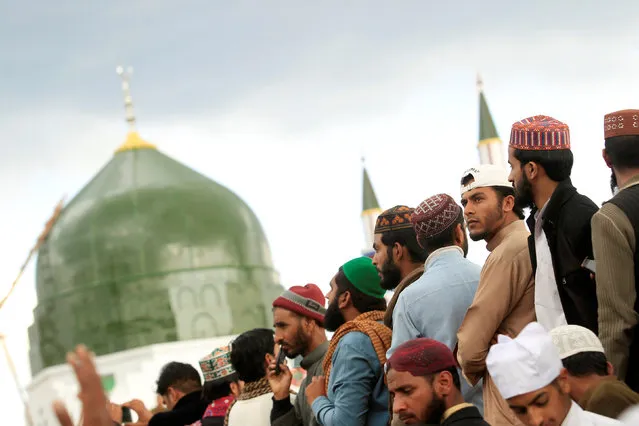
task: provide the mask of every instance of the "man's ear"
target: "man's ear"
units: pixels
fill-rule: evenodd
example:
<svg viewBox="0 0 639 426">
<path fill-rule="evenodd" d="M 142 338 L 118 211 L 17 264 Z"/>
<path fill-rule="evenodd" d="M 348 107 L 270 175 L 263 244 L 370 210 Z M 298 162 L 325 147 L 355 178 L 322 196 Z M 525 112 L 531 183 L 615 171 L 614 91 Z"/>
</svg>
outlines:
<svg viewBox="0 0 639 426">
<path fill-rule="evenodd" d="M 566 368 L 562 368 L 558 377 L 557 382 L 560 388 L 564 393 L 569 394 L 571 390 L 570 384 L 568 380 L 568 372 Z"/>
<path fill-rule="evenodd" d="M 612 167 L 613 167 L 610 159 L 605 149 L 606 148 L 602 149 L 602 157 L 605 163 L 608 167 L 612 169 Z"/>
<path fill-rule="evenodd" d="M 607 365 L 607 372 L 609 376 L 615 376 L 615 372 L 614 367 L 608 360 Z"/>
<path fill-rule="evenodd" d="M 340 309 L 344 309 L 351 305 L 352 303 L 351 295 L 350 291 L 344 291 L 343 293 L 338 296 L 338 306 Z"/>
<path fill-rule="evenodd" d="M 397 242 L 395 242 L 392 249 L 392 255 L 394 258 L 389 260 L 392 260 L 398 263 L 402 260 L 405 255 L 404 250 L 405 252 L 405 249 L 402 245 Z"/>
</svg>

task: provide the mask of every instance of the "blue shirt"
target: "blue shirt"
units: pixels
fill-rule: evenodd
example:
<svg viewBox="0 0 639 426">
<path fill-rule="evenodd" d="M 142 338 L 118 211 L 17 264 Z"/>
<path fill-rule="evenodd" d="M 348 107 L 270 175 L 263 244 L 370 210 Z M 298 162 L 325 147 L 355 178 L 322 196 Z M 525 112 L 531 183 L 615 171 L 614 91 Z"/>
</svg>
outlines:
<svg viewBox="0 0 639 426">
<path fill-rule="evenodd" d="M 319 424 L 326 426 L 386 426 L 389 420 L 389 413 L 388 409 L 389 397 L 388 390 L 384 382 L 383 367 L 380 363 L 370 338 L 364 333 L 354 331 L 346 334 L 339 341 L 332 357 L 332 365 L 329 379 L 327 396 L 322 396 L 315 399 L 311 408 Z"/>
<path fill-rule="evenodd" d="M 396 347 L 405 342 L 420 337 L 430 338 L 446 344 L 453 352 L 457 344 L 457 333 L 473 300 L 479 283 L 481 267 L 464 258 L 461 248 L 454 246 L 436 250 L 426 259 L 424 275 L 402 291 L 393 312 L 393 325 L 392 344 L 387 354 L 388 359 Z M 472 387 L 465 381 L 459 370 L 462 393 L 466 401 L 473 404 L 483 412 L 482 382 Z"/>
</svg>

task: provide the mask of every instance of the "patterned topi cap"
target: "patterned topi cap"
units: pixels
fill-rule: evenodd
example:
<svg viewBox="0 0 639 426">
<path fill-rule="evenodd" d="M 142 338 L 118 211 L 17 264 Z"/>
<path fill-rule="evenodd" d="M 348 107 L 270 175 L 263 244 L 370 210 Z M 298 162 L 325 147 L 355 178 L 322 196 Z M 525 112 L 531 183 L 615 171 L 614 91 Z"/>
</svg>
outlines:
<svg viewBox="0 0 639 426">
<path fill-rule="evenodd" d="M 438 194 L 424 200 L 415 210 L 411 219 L 415 232 L 419 238 L 426 239 L 434 237 L 442 233 L 452 225 L 462 212 L 462 208 L 456 203 L 452 197 L 446 194 Z"/>
<path fill-rule="evenodd" d="M 532 117 L 526 118 L 513 124 L 511 131 L 510 141 L 509 145 L 514 148 L 522 150 L 559 150 L 570 149 L 570 134 L 568 125 L 551 117 L 542 115 L 538 115 Z"/>
<path fill-rule="evenodd" d="M 205 382 L 209 382 L 227 377 L 235 373 L 235 370 L 232 366 L 230 360 L 230 346 L 222 346 L 212 351 L 212 353 L 206 356 L 199 361 L 200 367 L 204 377 Z"/>
<path fill-rule="evenodd" d="M 604 117 L 604 138 L 606 139 L 618 136 L 632 136 L 639 135 L 639 110 L 628 109 L 606 114 Z"/>
<path fill-rule="evenodd" d="M 377 218 L 374 233 L 376 234 L 403 229 L 412 228 L 411 217 L 415 209 L 402 205 L 397 205 L 381 213 Z"/>
</svg>

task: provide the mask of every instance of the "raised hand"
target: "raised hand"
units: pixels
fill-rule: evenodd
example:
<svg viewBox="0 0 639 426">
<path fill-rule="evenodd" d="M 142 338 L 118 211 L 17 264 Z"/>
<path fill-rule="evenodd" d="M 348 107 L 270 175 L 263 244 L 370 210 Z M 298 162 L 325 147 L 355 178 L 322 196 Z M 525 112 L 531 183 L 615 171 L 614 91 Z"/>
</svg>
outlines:
<svg viewBox="0 0 639 426">
<path fill-rule="evenodd" d="M 292 374 L 285 361 L 280 364 L 280 373 L 276 374 L 276 357 L 270 357 L 270 362 L 267 368 L 267 378 L 275 399 L 280 400 L 288 398 L 290 394 L 290 389 L 292 381 Z"/>
</svg>

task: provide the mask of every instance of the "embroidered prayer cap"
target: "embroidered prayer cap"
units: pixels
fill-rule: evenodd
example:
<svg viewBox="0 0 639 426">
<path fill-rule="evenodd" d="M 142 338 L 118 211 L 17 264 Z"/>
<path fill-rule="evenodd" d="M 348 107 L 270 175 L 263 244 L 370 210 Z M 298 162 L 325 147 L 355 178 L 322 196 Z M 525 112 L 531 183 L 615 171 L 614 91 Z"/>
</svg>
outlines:
<svg viewBox="0 0 639 426">
<path fill-rule="evenodd" d="M 417 338 L 403 343 L 397 347 L 386 364 L 386 370 L 394 369 L 399 372 L 408 372 L 414 376 L 424 376 L 436 373 L 457 366 L 453 353 L 445 344 L 429 338 Z"/>
<path fill-rule="evenodd" d="M 563 367 L 559 353 L 549 333 L 539 323 L 533 322 L 525 327 L 515 339 L 502 335 L 498 335 L 498 342 L 490 348 L 486 361 L 487 368 L 490 375 L 504 399 L 507 399 L 541 389 L 553 382 L 559 375 Z"/>
<path fill-rule="evenodd" d="M 586 352 L 597 352 L 605 354 L 602 344 L 598 337 L 590 330 L 584 327 L 576 325 L 566 325 L 557 327 L 550 331 L 553 342 L 557 349 L 562 360 L 576 354 Z"/>
<path fill-rule="evenodd" d="M 343 265 L 342 269 L 346 277 L 353 286 L 364 294 L 377 298 L 383 298 L 385 294 L 385 290 L 380 286 L 380 278 L 377 269 L 373 264 L 371 258 L 367 257 L 360 257 L 351 260 Z"/>
<path fill-rule="evenodd" d="M 570 134 L 568 125 L 551 117 L 543 115 L 536 115 L 538 116 L 529 117 L 517 122 L 512 125 L 509 145 L 517 149 L 524 150 L 559 150 L 570 149 Z"/>
<path fill-rule="evenodd" d="M 314 319 L 323 324 L 325 314 L 326 310 L 324 306 L 325 302 L 325 298 L 322 292 L 318 286 L 314 284 L 307 284 L 304 286 L 293 286 L 282 293 L 279 297 L 275 299 L 272 305 L 274 307 L 280 307 L 284 309 L 292 311 L 306 317 Z"/>
<path fill-rule="evenodd" d="M 424 200 L 415 210 L 411 218 L 414 229 L 418 237 L 422 239 L 426 239 L 434 237 L 440 234 L 452 225 L 459 216 L 463 209 L 456 203 L 452 197 L 446 194 L 438 194 Z"/>
<path fill-rule="evenodd" d="M 230 355 L 231 350 L 229 346 L 222 346 L 212 351 L 212 353 L 206 356 L 199 361 L 200 367 L 204 377 L 204 382 L 209 382 L 227 377 L 235 373 L 235 369 L 231 366 Z"/>
<path fill-rule="evenodd" d="M 606 139 L 618 136 L 630 136 L 639 135 L 639 110 L 633 109 L 628 109 L 614 112 L 604 115 L 604 138 Z"/>
<path fill-rule="evenodd" d="M 403 229 L 408 229 L 412 228 L 411 217 L 415 209 L 402 205 L 397 205 L 381 213 L 377 218 L 374 232 L 375 234 L 388 232 L 391 231 Z"/>
<path fill-rule="evenodd" d="M 466 185 L 461 184 L 461 195 L 476 188 L 489 187 L 500 187 L 513 188 L 512 184 L 508 179 L 509 172 L 502 167 L 490 164 L 482 164 L 470 168 L 465 171 L 462 176 L 462 182 L 469 174 L 472 178 L 474 180 Z"/>
</svg>

